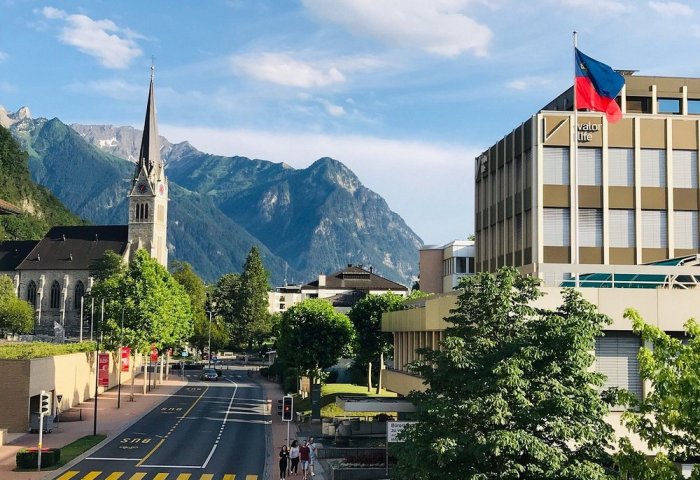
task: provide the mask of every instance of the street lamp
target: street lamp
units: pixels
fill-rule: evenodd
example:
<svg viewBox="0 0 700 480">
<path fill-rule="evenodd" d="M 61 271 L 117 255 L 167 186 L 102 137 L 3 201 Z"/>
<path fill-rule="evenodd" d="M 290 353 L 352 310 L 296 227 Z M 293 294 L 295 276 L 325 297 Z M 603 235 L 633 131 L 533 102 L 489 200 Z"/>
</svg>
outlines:
<svg viewBox="0 0 700 480">
<path fill-rule="evenodd" d="M 209 322 L 208 343 L 208 366 L 211 367 L 212 352 L 211 351 L 211 340 L 212 318 L 212 310 L 210 309 L 208 313 L 209 313 Z"/>
</svg>

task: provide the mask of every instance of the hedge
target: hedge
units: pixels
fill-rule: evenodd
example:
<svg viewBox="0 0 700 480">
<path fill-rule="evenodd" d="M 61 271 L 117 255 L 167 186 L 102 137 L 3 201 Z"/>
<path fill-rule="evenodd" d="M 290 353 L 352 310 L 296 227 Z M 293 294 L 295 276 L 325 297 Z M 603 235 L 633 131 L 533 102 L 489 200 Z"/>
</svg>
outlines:
<svg viewBox="0 0 700 480">
<path fill-rule="evenodd" d="M 16 343 L 0 345 L 0 359 L 27 359 L 40 358 L 83 352 L 94 352 L 97 345 L 93 342 L 88 342 L 68 344 L 57 344 L 42 342 L 29 342 L 27 343 Z"/>
<path fill-rule="evenodd" d="M 38 452 L 37 448 L 31 448 L 29 449 L 25 448 L 18 451 L 16 455 L 16 464 L 18 469 L 31 469 L 37 467 L 38 459 Z M 50 449 L 42 449 L 41 467 L 43 468 L 52 466 L 59 462 L 61 450 L 58 448 L 54 448 Z"/>
</svg>

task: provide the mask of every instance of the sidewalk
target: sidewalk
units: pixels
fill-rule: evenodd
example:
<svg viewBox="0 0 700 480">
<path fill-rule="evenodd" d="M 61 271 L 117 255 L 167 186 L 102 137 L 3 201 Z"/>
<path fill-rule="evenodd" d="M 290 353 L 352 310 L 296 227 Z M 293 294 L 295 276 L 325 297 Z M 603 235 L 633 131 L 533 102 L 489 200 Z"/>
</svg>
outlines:
<svg viewBox="0 0 700 480">
<path fill-rule="evenodd" d="M 263 377 L 257 375 L 253 378 L 263 387 L 265 398 L 271 400 L 272 409 L 271 416 L 272 420 L 271 429 L 272 435 L 267 440 L 267 458 L 264 478 L 267 480 L 279 480 L 279 452 L 282 445 L 286 444 L 287 436 L 287 422 L 281 420 L 281 416 L 277 414 L 277 401 L 283 397 L 284 393 L 278 384 L 267 380 Z M 319 437 L 321 427 L 320 423 L 316 425 L 304 424 L 304 430 L 300 432 L 299 425 L 295 422 L 290 422 L 289 428 L 290 442 L 295 439 L 302 441 L 312 435 Z M 323 467 L 318 460 L 315 463 L 315 475 L 312 480 L 326 480 L 327 477 Z M 287 476 L 287 480 L 302 480 L 301 467 L 298 476 Z"/>
<path fill-rule="evenodd" d="M 97 432 L 108 437 L 100 446 L 112 437 L 117 435 L 151 410 L 187 383 L 186 379 L 171 373 L 168 379 L 145 395 L 143 393 L 143 381 L 137 377 L 134 389 L 134 402 L 129 401 L 130 385 L 122 385 L 121 394 L 121 407 L 117 409 L 117 387 L 99 395 L 98 401 Z M 45 477 L 52 478 L 61 470 L 34 472 L 14 472 L 16 451 L 24 447 L 37 447 L 38 434 L 21 434 L 7 445 L 0 446 L 0 480 L 38 480 Z M 82 409 L 82 421 L 59 422 L 58 429 L 43 435 L 43 447 L 62 447 L 84 436 L 93 434 L 93 423 L 94 402 L 89 400 L 72 408 Z"/>
</svg>

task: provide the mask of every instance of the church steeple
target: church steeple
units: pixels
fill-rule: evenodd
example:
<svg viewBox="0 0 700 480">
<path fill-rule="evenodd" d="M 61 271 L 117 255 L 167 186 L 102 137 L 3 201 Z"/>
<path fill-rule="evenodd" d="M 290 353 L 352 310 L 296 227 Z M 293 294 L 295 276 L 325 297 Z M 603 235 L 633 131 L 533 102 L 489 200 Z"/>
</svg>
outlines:
<svg viewBox="0 0 700 480">
<path fill-rule="evenodd" d="M 164 165 L 160 155 L 160 148 L 157 124 L 154 84 L 153 66 L 151 66 L 151 74 L 149 92 L 141 146 L 134 176 L 129 195 L 129 240 L 132 246 L 132 254 L 139 248 L 143 248 L 154 258 L 167 267 L 168 257 L 167 234 L 168 181 L 165 175 Z"/>
</svg>

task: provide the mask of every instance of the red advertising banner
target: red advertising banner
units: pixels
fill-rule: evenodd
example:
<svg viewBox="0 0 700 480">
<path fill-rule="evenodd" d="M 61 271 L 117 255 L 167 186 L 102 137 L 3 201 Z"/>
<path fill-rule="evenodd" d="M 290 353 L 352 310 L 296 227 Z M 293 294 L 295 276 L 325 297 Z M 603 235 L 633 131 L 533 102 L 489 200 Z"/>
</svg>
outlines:
<svg viewBox="0 0 700 480">
<path fill-rule="evenodd" d="M 129 372 L 130 362 L 130 347 L 122 347 L 121 350 L 121 371 L 124 372 Z"/>
<path fill-rule="evenodd" d="M 98 386 L 109 386 L 109 353 L 100 353 L 98 357 Z"/>
<path fill-rule="evenodd" d="M 154 362 L 158 361 L 158 351 L 155 349 L 151 350 L 150 359 L 153 363 Z"/>
</svg>

